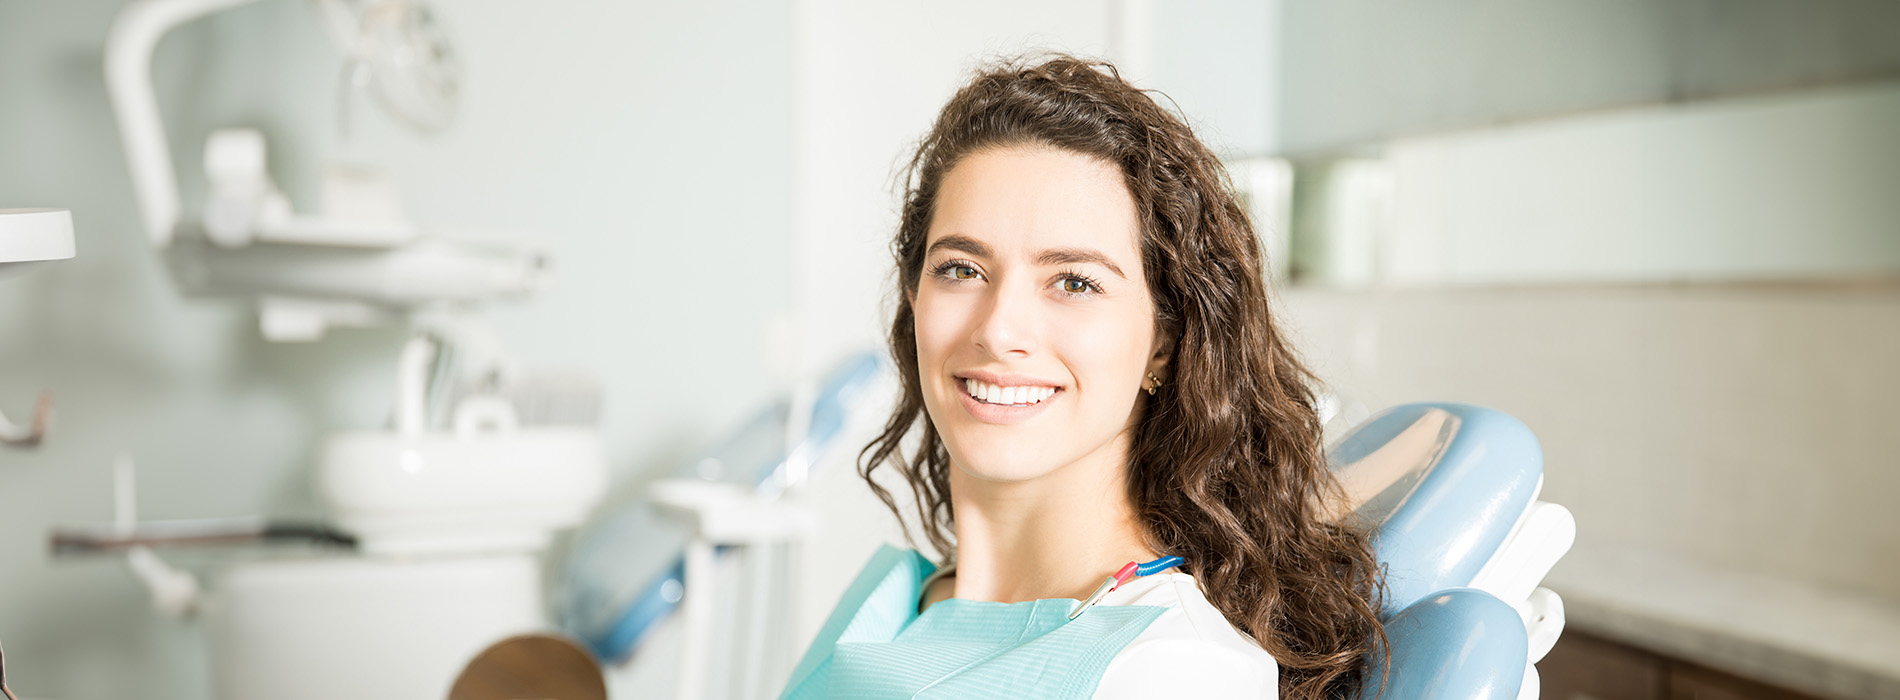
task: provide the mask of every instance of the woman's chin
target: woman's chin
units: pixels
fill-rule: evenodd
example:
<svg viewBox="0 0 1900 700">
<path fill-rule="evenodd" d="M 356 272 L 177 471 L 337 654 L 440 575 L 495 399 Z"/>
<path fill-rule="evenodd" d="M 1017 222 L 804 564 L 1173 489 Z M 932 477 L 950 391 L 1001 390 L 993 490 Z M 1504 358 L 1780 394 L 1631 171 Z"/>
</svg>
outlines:
<svg viewBox="0 0 1900 700">
<path fill-rule="evenodd" d="M 989 464 L 965 467 L 959 464 L 957 469 L 975 481 L 997 484 L 1008 484 L 1029 482 L 1046 475 L 1053 470 L 1044 465 L 1040 468 L 1023 465 L 1005 465 Z"/>
<path fill-rule="evenodd" d="M 1026 440 L 982 440 L 963 443 L 946 441 L 956 469 L 972 479 L 986 482 L 1009 483 L 1030 481 L 1046 475 L 1055 470 L 1063 461 L 1047 455 L 1046 444 L 1038 445 Z"/>
</svg>

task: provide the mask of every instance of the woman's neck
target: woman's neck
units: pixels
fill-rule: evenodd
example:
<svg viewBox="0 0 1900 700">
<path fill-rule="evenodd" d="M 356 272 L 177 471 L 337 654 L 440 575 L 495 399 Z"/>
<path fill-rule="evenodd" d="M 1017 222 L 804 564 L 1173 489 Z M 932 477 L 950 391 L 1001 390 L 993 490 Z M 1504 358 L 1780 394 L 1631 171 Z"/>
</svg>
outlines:
<svg viewBox="0 0 1900 700">
<path fill-rule="evenodd" d="M 1128 436 L 1126 432 L 1099 450 L 1034 480 L 1014 482 L 986 481 L 969 476 L 952 465 L 950 483 L 958 548 L 952 596 L 966 599 L 1013 602 L 1051 598 L 1083 598 L 1130 559 L 1147 560 L 1155 556 L 1143 542 L 1128 493 L 1126 475 Z"/>
</svg>

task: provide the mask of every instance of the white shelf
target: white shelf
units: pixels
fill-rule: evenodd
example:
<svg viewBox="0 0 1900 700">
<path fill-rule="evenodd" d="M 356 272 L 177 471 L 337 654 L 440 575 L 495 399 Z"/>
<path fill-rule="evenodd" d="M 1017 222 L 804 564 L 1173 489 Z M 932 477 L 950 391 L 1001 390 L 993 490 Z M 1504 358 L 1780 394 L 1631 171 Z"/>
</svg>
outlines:
<svg viewBox="0 0 1900 700">
<path fill-rule="evenodd" d="M 72 258 L 76 254 L 70 211 L 63 209 L 0 209 L 0 274 L 11 270 L 15 264 L 40 262 Z"/>
</svg>

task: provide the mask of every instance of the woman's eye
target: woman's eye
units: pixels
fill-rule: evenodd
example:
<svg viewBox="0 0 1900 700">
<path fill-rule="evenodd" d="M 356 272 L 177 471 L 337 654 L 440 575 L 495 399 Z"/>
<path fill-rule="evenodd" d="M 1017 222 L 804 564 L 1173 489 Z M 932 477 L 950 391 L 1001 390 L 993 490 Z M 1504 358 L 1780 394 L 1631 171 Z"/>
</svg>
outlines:
<svg viewBox="0 0 1900 700">
<path fill-rule="evenodd" d="M 937 277 L 951 281 L 963 281 L 978 280 L 982 278 L 982 273 L 970 263 L 952 260 L 938 264 L 932 268 L 931 274 Z"/>
<path fill-rule="evenodd" d="M 1071 294 L 1083 294 L 1093 291 L 1091 284 L 1085 280 L 1071 277 L 1062 279 L 1059 284 L 1062 291 Z"/>
</svg>

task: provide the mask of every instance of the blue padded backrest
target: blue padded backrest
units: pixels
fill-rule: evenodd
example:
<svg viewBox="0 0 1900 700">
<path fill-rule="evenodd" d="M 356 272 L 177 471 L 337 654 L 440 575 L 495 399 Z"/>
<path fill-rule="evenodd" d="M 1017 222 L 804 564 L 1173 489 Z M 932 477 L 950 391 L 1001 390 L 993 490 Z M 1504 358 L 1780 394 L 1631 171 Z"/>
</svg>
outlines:
<svg viewBox="0 0 1900 700">
<path fill-rule="evenodd" d="M 1389 643 L 1390 677 L 1380 674 L 1381 664 L 1375 659 L 1359 697 L 1363 700 L 1514 700 L 1525 678 L 1528 650 L 1527 633 L 1515 610 L 1490 594 L 1474 589 L 1460 588 L 1438 591 L 1392 616 L 1384 624 Z"/>
<path fill-rule="evenodd" d="M 1504 541 L 1515 523 L 1534 498 L 1542 470 L 1541 448 L 1527 426 L 1502 412 L 1466 404 L 1422 403 L 1401 405 L 1370 418 L 1329 451 L 1332 468 L 1354 500 L 1353 516 L 1374 530 L 1377 557 L 1387 568 L 1388 595 L 1384 614 L 1391 615 L 1437 590 L 1467 586 Z"/>
</svg>

